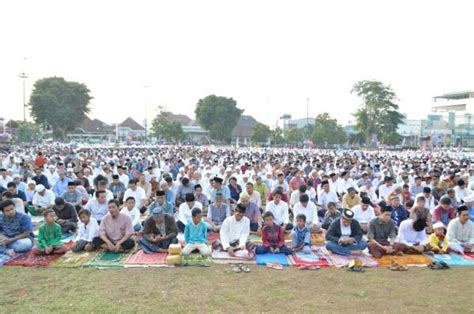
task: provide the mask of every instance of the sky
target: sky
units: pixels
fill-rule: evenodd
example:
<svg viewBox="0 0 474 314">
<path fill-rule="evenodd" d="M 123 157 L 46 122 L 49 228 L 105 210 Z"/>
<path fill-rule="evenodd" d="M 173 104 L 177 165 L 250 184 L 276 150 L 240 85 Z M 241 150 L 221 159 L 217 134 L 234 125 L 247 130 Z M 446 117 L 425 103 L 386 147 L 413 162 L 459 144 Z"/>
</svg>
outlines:
<svg viewBox="0 0 474 314">
<path fill-rule="evenodd" d="M 400 111 L 412 119 L 424 118 L 431 108 L 432 97 L 445 93 L 474 89 L 473 24 L 474 1 L 387 1 L 302 1 L 257 0 L 125 1 L 54 1 L 16 0 L 0 2 L 1 47 L 0 52 L 0 116 L 9 119 L 23 119 L 23 87 L 19 73 L 27 72 L 26 93 L 28 99 L 36 79 L 55 76 L 87 84 L 93 97 L 90 116 L 109 123 L 119 122 L 130 116 L 142 124 L 146 114 L 149 124 L 158 111 L 157 106 L 165 106 L 169 111 L 194 117 L 194 110 L 198 100 L 212 94 L 234 98 L 244 112 L 273 127 L 283 113 L 289 113 L 295 118 L 306 118 L 306 104 L 309 97 L 309 117 L 326 112 L 346 125 L 361 102 L 350 90 L 358 80 L 379 80 L 392 87 L 399 99 Z"/>
</svg>

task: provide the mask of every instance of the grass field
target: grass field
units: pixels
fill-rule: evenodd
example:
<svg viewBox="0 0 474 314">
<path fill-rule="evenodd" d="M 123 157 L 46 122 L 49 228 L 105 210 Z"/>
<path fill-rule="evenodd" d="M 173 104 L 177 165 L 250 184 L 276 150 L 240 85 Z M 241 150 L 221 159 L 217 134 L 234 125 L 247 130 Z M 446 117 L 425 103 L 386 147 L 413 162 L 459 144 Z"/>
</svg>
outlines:
<svg viewBox="0 0 474 314">
<path fill-rule="evenodd" d="M 252 274 L 234 274 L 226 265 L 216 265 L 210 268 L 139 269 L 113 269 L 107 270 L 3 267 L 0 271 L 0 313 L 53 312 L 86 313 L 139 312 L 151 311 L 156 312 L 382 312 L 410 312 L 414 311 L 460 313 L 474 312 L 473 300 L 474 288 L 474 268 L 455 268 L 445 271 L 434 271 L 426 269 L 411 269 L 406 272 L 392 272 L 384 268 L 369 269 L 364 273 L 350 273 L 343 269 L 323 269 L 319 271 L 301 271 L 289 268 L 282 271 L 268 269 L 260 266 L 251 266 Z"/>
</svg>

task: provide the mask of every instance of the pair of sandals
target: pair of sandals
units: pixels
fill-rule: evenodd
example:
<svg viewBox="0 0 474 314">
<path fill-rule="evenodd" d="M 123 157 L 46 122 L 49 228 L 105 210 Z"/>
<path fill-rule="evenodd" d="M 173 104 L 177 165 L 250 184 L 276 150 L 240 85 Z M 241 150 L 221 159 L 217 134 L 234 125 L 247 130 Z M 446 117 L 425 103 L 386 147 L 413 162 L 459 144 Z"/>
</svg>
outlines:
<svg viewBox="0 0 474 314">
<path fill-rule="evenodd" d="M 321 267 L 316 265 L 302 265 L 297 267 L 299 268 L 297 269 L 302 270 L 317 270 L 321 269 Z"/>
<path fill-rule="evenodd" d="M 450 267 L 448 264 L 442 261 L 438 262 L 439 261 L 435 261 L 429 264 L 428 263 L 428 268 L 432 269 L 433 270 L 442 270 L 449 269 Z"/>
<path fill-rule="evenodd" d="M 234 273 L 242 273 L 240 272 L 249 273 L 251 271 L 249 267 L 247 265 L 243 264 L 233 264 L 232 263 L 231 268 Z"/>
<path fill-rule="evenodd" d="M 266 266 L 268 268 L 279 270 L 283 270 L 284 269 L 283 265 L 282 265 L 278 263 L 267 263 Z"/>
<path fill-rule="evenodd" d="M 408 269 L 409 268 L 405 265 L 399 264 L 394 261 L 393 260 L 388 268 L 392 271 L 407 271 Z"/>
</svg>

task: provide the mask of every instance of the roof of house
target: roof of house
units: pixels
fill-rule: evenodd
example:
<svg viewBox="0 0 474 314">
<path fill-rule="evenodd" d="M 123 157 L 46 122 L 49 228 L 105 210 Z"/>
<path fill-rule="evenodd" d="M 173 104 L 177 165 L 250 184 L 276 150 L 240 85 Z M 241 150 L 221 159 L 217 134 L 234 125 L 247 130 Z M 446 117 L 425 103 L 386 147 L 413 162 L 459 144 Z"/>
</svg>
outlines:
<svg viewBox="0 0 474 314">
<path fill-rule="evenodd" d="M 112 127 L 109 125 L 98 119 L 90 119 L 87 115 L 78 128 L 83 130 L 84 132 L 89 133 L 98 132 L 102 132 L 110 130 Z"/>
<path fill-rule="evenodd" d="M 170 112 L 168 115 L 168 119 L 172 122 L 176 121 L 181 123 L 183 125 L 181 126 L 186 126 L 191 125 L 193 120 L 186 115 L 180 114 L 174 114 Z"/>
<path fill-rule="evenodd" d="M 145 131 L 145 128 L 133 119 L 130 117 L 129 117 L 117 126 L 120 126 L 118 127 L 130 128 L 131 130 L 140 131 Z"/>
<path fill-rule="evenodd" d="M 237 123 L 237 124 L 232 131 L 232 137 L 245 137 L 249 138 L 251 137 L 253 128 L 259 123 L 256 119 L 251 116 L 247 115 L 242 115 L 239 119 Z"/>
</svg>

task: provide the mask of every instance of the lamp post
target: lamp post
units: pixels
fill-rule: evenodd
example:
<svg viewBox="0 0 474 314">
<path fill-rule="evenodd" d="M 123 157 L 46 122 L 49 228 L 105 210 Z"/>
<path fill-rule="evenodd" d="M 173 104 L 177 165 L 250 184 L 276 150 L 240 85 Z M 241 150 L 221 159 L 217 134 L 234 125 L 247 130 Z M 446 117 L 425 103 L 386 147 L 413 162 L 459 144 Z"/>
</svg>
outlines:
<svg viewBox="0 0 474 314">
<path fill-rule="evenodd" d="M 144 86 L 145 90 L 145 118 L 144 122 L 145 134 L 145 144 L 147 141 L 148 130 L 147 119 L 147 115 L 148 97 L 148 93 L 150 86 L 148 84 Z"/>
<path fill-rule="evenodd" d="M 26 87 L 26 80 L 28 77 L 28 76 L 25 72 L 21 72 L 19 76 L 23 81 L 23 110 L 24 122 L 26 122 Z"/>
<path fill-rule="evenodd" d="M 306 98 L 307 103 L 305 104 L 307 105 L 306 112 L 306 140 L 309 140 L 309 102 L 310 98 Z"/>
</svg>

